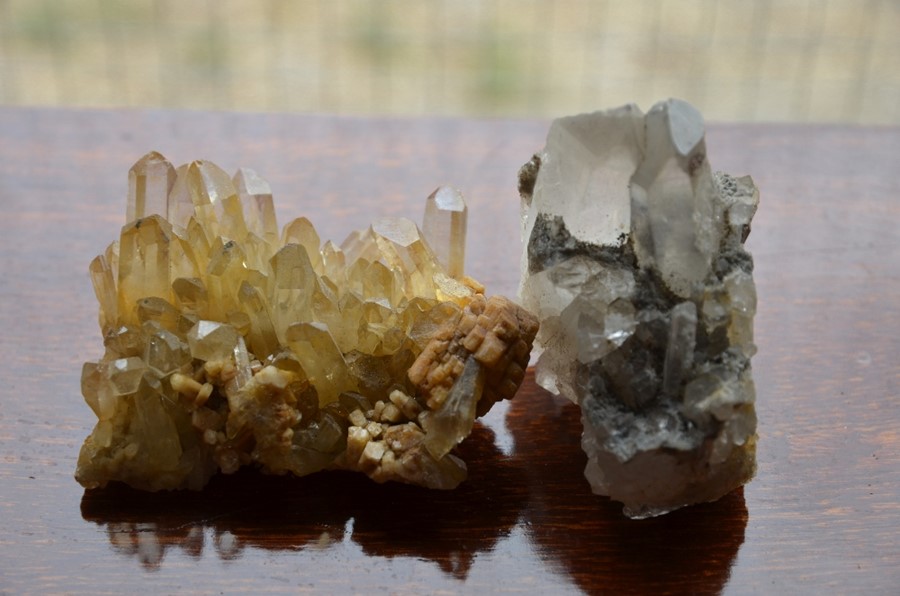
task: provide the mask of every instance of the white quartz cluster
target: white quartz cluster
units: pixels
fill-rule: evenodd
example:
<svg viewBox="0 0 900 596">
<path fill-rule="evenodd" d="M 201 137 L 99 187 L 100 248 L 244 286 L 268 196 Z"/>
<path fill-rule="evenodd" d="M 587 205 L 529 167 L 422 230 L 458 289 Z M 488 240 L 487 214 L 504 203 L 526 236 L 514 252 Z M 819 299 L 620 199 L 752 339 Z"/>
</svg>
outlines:
<svg viewBox="0 0 900 596">
<path fill-rule="evenodd" d="M 539 315 L 537 379 L 542 386 L 581 405 L 584 427 L 583 446 L 590 459 L 585 473 L 595 492 L 625 503 L 625 513 L 633 518 L 659 515 L 689 504 L 714 500 L 750 480 L 755 470 L 756 421 L 750 359 L 754 352 L 753 325 L 756 303 L 752 258 L 743 247 L 759 199 L 753 180 L 712 172 L 707 160 L 702 115 L 687 102 L 671 99 L 655 105 L 646 115 L 634 105 L 556 120 L 549 131 L 546 147 L 520 170 L 525 248 L 521 294 L 524 307 Z"/>
</svg>

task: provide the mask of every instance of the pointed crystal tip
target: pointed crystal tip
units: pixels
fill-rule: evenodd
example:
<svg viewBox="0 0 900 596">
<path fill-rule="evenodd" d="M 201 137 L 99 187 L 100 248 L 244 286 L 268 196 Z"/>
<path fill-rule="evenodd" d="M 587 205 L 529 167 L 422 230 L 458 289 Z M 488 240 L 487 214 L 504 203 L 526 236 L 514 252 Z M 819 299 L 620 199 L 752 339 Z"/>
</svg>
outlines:
<svg viewBox="0 0 900 596">
<path fill-rule="evenodd" d="M 154 214 L 168 217 L 168 194 L 174 184 L 176 177 L 175 168 L 161 154 L 155 151 L 151 151 L 138 160 L 129 170 L 129 191 L 126 212 L 126 223 Z"/>
<path fill-rule="evenodd" d="M 447 211 L 452 211 L 459 212 L 466 211 L 467 207 L 462 194 L 459 190 L 452 187 L 443 186 L 436 189 L 428 198 L 429 201 L 434 203 L 435 207 L 440 210 Z"/>
<path fill-rule="evenodd" d="M 467 225 L 467 206 L 460 190 L 447 186 L 441 186 L 428 196 L 423 221 L 423 234 L 440 262 L 451 277 L 461 278 L 464 273 L 465 248 Z"/>
</svg>

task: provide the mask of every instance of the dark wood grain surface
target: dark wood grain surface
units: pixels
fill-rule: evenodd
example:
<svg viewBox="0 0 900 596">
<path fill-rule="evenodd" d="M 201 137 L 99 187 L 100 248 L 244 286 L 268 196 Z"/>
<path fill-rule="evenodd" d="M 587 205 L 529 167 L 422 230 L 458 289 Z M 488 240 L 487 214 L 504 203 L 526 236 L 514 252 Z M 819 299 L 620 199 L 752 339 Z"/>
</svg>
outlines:
<svg viewBox="0 0 900 596">
<path fill-rule="evenodd" d="M 248 473 L 216 478 L 203 493 L 142 494 L 122 487 L 86 492 L 71 478 L 79 447 L 95 421 L 79 390 L 80 365 L 101 355 L 101 342 L 86 265 L 116 235 L 123 221 L 128 166 L 148 150 L 157 149 L 177 163 L 205 157 L 228 169 L 251 166 L 271 181 L 281 222 L 307 214 L 325 237 L 338 240 L 380 214 L 421 217 L 424 199 L 439 183 L 461 187 L 471 206 L 468 271 L 495 292 L 515 295 L 519 263 L 517 167 L 544 143 L 546 121 L 416 120 L 142 111 L 0 110 L 0 592 L 167 592 L 472 593 L 495 592 L 558 593 L 900 593 L 900 128 L 710 125 L 708 144 L 713 168 L 755 176 L 762 200 L 748 244 L 755 256 L 759 301 L 756 334 L 759 351 L 753 362 L 760 422 L 759 475 L 748 486 L 718 501 L 647 521 L 627 521 L 616 504 L 592 495 L 582 475 L 578 409 L 536 388 L 531 376 L 513 403 L 493 411 L 461 449 L 471 478 L 455 492 L 435 492 L 399 485 L 380 486 L 350 474 L 327 473 L 301 479 L 274 478 Z"/>
</svg>

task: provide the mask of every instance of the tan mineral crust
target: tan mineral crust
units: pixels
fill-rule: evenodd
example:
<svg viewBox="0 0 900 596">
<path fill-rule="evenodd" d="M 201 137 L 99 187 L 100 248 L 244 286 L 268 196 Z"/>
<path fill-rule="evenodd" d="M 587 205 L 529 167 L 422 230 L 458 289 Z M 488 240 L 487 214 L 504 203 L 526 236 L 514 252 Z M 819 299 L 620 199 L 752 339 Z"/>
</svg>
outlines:
<svg viewBox="0 0 900 596">
<path fill-rule="evenodd" d="M 423 232 L 407 218 L 378 219 L 369 228 L 352 233 L 340 246 L 320 240 L 311 222 L 300 217 L 278 232 L 270 187 L 253 170 L 241 169 L 232 177 L 210 162 L 196 161 L 175 169 L 163 156 L 150 152 L 130 170 L 127 220 L 119 239 L 89 265 L 98 302 L 105 352 L 100 361 L 84 364 L 81 393 L 99 420 L 80 451 L 75 478 L 88 489 L 119 481 L 144 490 L 201 489 L 213 475 L 252 466 L 269 473 L 304 475 L 326 469 L 358 470 L 378 482 L 397 481 L 441 489 L 455 488 L 466 476 L 466 465 L 452 451 L 495 402 L 513 397 L 523 379 L 538 324 L 534 316 L 504 297 L 486 297 L 482 285 L 463 275 L 466 206 L 455 189 L 441 187 L 427 200 Z"/>
<path fill-rule="evenodd" d="M 755 395 L 750 360 L 756 349 L 753 339 L 753 319 L 757 307 L 752 258 L 744 246 L 759 199 L 752 179 L 712 171 L 707 159 L 704 122 L 698 111 L 685 101 L 672 99 L 653 106 L 646 114 L 633 105 L 555 120 L 550 129 L 545 148 L 522 168 L 519 181 L 526 248 L 523 258 L 522 305 L 539 315 L 541 326 L 536 342 L 536 382 L 580 404 L 584 429 L 582 444 L 589 458 L 585 473 L 595 493 L 623 502 L 625 514 L 637 518 L 659 515 L 689 504 L 715 500 L 751 479 L 755 471 L 756 424 Z"/>
</svg>

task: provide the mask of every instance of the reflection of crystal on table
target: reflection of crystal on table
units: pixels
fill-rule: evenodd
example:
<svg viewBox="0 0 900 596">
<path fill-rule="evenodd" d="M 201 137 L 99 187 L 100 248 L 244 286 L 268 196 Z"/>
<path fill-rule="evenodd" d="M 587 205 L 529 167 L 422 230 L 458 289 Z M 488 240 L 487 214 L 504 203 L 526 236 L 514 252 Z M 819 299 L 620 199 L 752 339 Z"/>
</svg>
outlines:
<svg viewBox="0 0 900 596">
<path fill-rule="evenodd" d="M 751 257 L 743 247 L 759 197 L 751 179 L 712 172 L 707 160 L 702 116 L 686 102 L 671 100 L 655 105 L 645 116 L 636 106 L 559 119 L 551 127 L 545 148 L 520 171 L 526 246 L 521 293 L 524 306 L 539 315 L 537 379 L 542 386 L 580 403 L 585 430 L 582 444 L 590 459 L 585 473 L 595 492 L 623 502 L 631 517 L 659 515 L 688 504 L 716 499 L 751 479 L 755 469 L 756 419 L 754 408 L 755 394 L 750 368 L 756 300 Z"/>
</svg>

